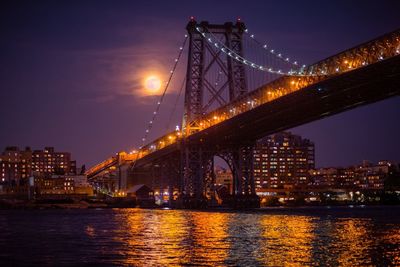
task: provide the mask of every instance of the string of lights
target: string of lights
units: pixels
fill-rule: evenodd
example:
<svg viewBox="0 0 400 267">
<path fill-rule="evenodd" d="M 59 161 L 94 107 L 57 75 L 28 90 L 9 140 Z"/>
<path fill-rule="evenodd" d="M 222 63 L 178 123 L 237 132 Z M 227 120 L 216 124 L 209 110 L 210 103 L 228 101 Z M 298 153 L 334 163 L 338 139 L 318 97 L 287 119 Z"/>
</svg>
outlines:
<svg viewBox="0 0 400 267">
<path fill-rule="evenodd" d="M 249 35 L 249 36 L 253 41 L 259 45 L 266 51 L 271 54 L 275 56 L 279 59 L 284 62 L 292 65 L 296 67 L 297 68 L 299 68 L 299 65 L 297 61 L 291 61 L 289 57 L 285 56 L 281 53 L 276 51 L 276 50 L 269 47 L 265 42 L 261 42 L 256 39 L 254 34 L 250 33 L 249 33 L 248 29 L 245 29 L 244 32 Z M 302 68 L 305 68 L 306 66 L 307 65 L 302 65 Z"/>
<path fill-rule="evenodd" d="M 251 61 L 243 57 L 235 52 L 229 48 L 217 38 L 211 32 L 207 31 L 207 32 L 203 31 L 197 26 L 196 29 L 209 43 L 214 45 L 218 49 L 233 59 L 244 64 L 261 71 L 265 71 L 274 74 L 282 75 L 297 76 L 318 76 L 318 74 L 312 73 L 304 73 L 304 66 L 298 71 L 294 70 L 290 70 L 287 72 L 280 70 L 276 70 L 270 67 L 261 65 Z M 211 36 L 207 36 L 208 33 Z"/>
<path fill-rule="evenodd" d="M 145 131 L 145 133 L 142 139 L 142 144 L 139 149 L 140 149 L 144 146 L 148 136 L 151 130 L 158 113 L 162 102 L 163 102 L 164 98 L 169 87 L 171 81 L 183 52 L 185 46 L 188 38 L 188 34 L 185 34 L 183 43 L 182 44 L 179 48 L 179 52 L 177 57 L 176 57 L 174 61 L 174 65 L 171 71 L 168 79 L 165 83 L 165 86 L 162 94 L 158 102 L 157 103 L 156 108 L 152 115 L 152 119 L 149 122 Z"/>
</svg>

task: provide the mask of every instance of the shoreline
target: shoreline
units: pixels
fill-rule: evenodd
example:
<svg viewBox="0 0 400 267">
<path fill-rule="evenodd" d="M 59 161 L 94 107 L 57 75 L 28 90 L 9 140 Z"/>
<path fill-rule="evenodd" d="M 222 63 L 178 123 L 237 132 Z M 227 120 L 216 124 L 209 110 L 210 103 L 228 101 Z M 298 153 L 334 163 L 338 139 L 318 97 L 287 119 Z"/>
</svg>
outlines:
<svg viewBox="0 0 400 267">
<path fill-rule="evenodd" d="M 184 210 L 193 211 L 216 212 L 248 212 L 277 213 L 290 211 L 293 212 L 306 211 L 310 210 L 315 211 L 317 210 L 324 211 L 343 209 L 350 210 L 375 209 L 382 207 L 394 207 L 395 209 L 400 208 L 400 204 L 396 203 L 395 204 L 371 203 L 334 203 L 314 205 L 292 205 L 270 206 L 266 206 L 258 208 L 242 208 L 220 207 L 211 207 L 200 209 L 189 209 L 172 207 L 152 206 L 138 206 L 127 204 L 104 202 L 92 202 L 82 201 L 70 203 L 50 203 L 52 202 L 39 203 L 27 201 L 15 200 L 4 200 L 0 200 L 0 210 L 40 210 L 63 209 L 69 210 L 76 209 L 133 209 L 135 208 L 153 210 Z"/>
</svg>

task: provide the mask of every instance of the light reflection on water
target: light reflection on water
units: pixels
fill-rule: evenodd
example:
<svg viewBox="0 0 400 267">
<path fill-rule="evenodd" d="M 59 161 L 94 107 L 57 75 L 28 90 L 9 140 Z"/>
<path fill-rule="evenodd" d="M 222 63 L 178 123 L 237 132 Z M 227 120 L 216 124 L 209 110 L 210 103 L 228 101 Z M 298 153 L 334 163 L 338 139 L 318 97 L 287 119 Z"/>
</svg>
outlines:
<svg viewBox="0 0 400 267">
<path fill-rule="evenodd" d="M 210 212 L 175 210 L 148 210 L 134 209 L 88 210 L 0 211 L 0 263 L 23 265 L 53 266 L 74 264 L 104 266 L 115 265 L 140 266 L 325 266 L 400 266 L 400 215 L 381 211 L 389 208 L 383 208 L 367 211 L 361 214 L 343 213 L 340 209 L 324 212 L 308 210 L 305 214 L 288 211 L 268 213 L 258 212 Z"/>
</svg>

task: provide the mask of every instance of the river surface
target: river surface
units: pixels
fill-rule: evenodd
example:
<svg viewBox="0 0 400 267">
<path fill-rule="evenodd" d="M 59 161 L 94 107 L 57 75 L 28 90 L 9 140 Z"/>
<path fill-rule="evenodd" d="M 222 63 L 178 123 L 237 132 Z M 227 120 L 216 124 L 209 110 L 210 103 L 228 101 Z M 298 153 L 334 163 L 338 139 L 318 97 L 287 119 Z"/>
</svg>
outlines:
<svg viewBox="0 0 400 267">
<path fill-rule="evenodd" d="M 252 212 L 232 212 L 172 210 L 121 209 L 51 210 L 0 210 L 0 266 L 187 266 L 400 266 L 400 207 L 392 207 L 278 208 Z"/>
</svg>

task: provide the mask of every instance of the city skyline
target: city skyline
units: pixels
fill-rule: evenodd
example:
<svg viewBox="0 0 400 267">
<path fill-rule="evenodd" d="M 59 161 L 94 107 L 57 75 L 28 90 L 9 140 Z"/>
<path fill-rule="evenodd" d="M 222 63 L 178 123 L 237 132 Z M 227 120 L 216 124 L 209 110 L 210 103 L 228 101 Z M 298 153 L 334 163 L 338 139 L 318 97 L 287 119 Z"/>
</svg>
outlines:
<svg viewBox="0 0 400 267">
<path fill-rule="evenodd" d="M 44 1 L 39 4 L 2 4 L 2 29 L 5 40 L 1 45 L 0 57 L 5 64 L 0 72 L 2 82 L 1 99 L 1 124 L 4 128 L 0 136 L 0 147 L 15 145 L 36 147 L 53 146 L 72 153 L 79 164 L 90 166 L 122 150 L 129 150 L 140 146 L 142 136 L 156 104 L 158 96 L 141 95 L 143 73 L 159 72 L 162 77 L 167 75 L 184 34 L 189 16 L 194 15 L 197 19 L 218 23 L 235 20 L 239 15 L 249 28 L 263 40 L 271 42 L 274 46 L 308 64 L 327 57 L 344 49 L 391 31 L 397 28 L 396 1 L 387 1 L 385 5 L 379 5 L 379 10 L 386 13 L 385 17 L 378 20 L 370 20 L 371 15 L 379 12 L 377 3 L 367 2 L 360 6 L 353 3 L 340 2 L 326 8 L 324 16 L 313 13 L 313 5 L 310 1 L 294 9 L 286 10 L 288 3 L 254 2 L 254 6 L 242 9 L 236 4 L 217 6 L 226 8 L 226 13 L 216 15 L 207 13 L 207 1 L 203 7 L 188 7 L 182 2 L 176 2 L 168 7 L 166 3 L 158 2 L 169 11 L 162 14 L 163 7 L 156 10 L 145 4 L 121 2 L 117 5 L 105 2 L 92 6 L 90 1 L 79 4 L 63 2 L 53 3 Z M 395 123 L 400 114 L 398 97 L 363 107 L 289 130 L 315 142 L 316 148 L 316 166 L 347 166 L 367 159 L 375 162 L 382 159 L 399 162 L 400 145 L 396 140 L 400 133 L 400 126 Z M 163 134 L 167 115 L 177 93 L 175 87 L 171 94 L 167 94 L 165 114 L 159 118 L 150 140 Z M 262 12 L 263 8 L 281 11 L 264 18 Z M 317 29 L 313 27 L 315 20 L 322 24 Z M 174 119 L 174 123 L 180 123 L 178 114 Z M 278 14 L 286 15 L 282 20 Z"/>
</svg>

